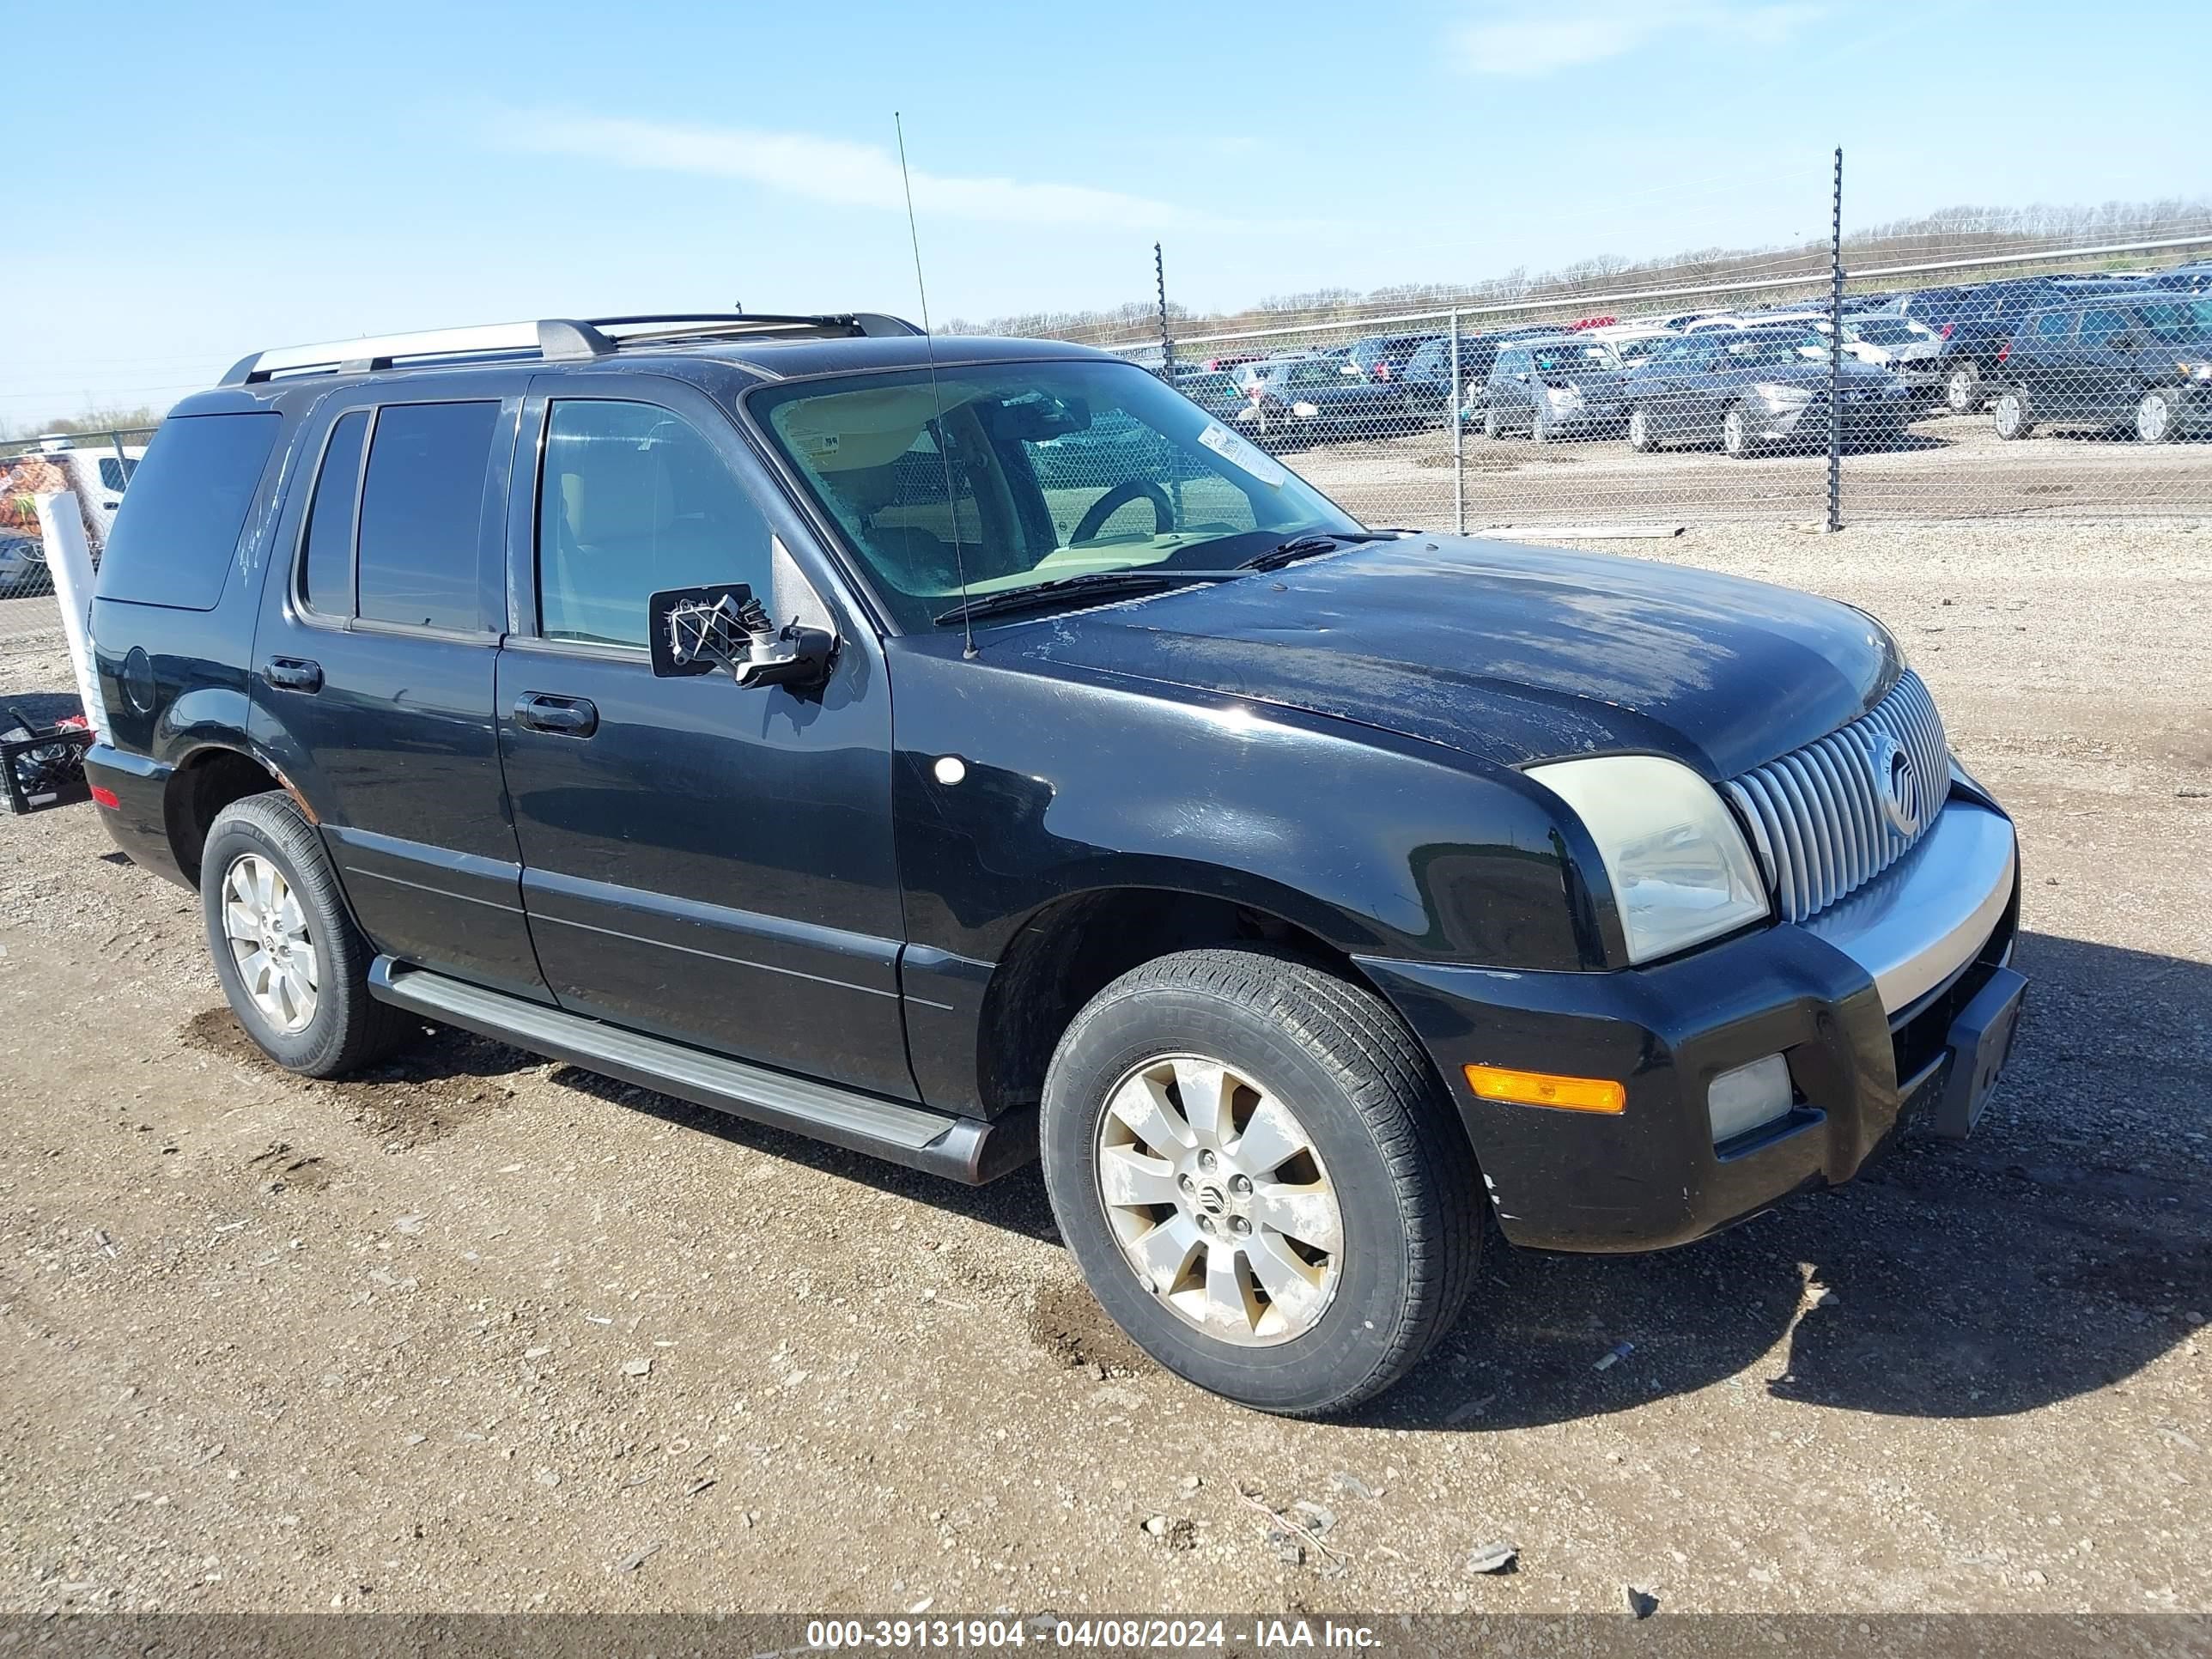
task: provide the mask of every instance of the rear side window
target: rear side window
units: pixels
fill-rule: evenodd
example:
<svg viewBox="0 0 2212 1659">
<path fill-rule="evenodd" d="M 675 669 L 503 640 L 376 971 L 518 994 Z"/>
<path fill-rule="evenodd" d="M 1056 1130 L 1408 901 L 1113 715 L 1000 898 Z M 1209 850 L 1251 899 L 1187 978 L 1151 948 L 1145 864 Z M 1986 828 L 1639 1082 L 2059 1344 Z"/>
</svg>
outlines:
<svg viewBox="0 0 2212 1659">
<path fill-rule="evenodd" d="M 2063 341 L 2072 335 L 2077 313 L 2061 311 L 2045 313 L 2035 319 L 2034 332 L 2039 339 L 2051 342 Z"/>
<path fill-rule="evenodd" d="M 104 489 L 119 493 L 126 488 L 135 464 L 127 459 L 101 458 L 99 463 L 100 477 Z"/>
<path fill-rule="evenodd" d="M 309 608 L 327 616 L 347 617 L 352 615 L 354 532 L 362 453 L 368 420 L 368 410 L 355 410 L 343 415 L 334 427 L 325 449 L 309 514 L 300 593 Z"/>
<path fill-rule="evenodd" d="M 171 418 L 156 434 L 120 507 L 100 563 L 96 592 L 106 599 L 200 611 L 212 610 L 219 600 L 261 476 L 282 427 L 281 416 L 272 411 Z"/>
<path fill-rule="evenodd" d="M 378 410 L 361 500 L 357 554 L 358 614 L 362 619 L 474 632 L 482 627 L 478 594 L 478 553 L 489 458 L 500 405 L 494 402 L 388 405 Z"/>
</svg>

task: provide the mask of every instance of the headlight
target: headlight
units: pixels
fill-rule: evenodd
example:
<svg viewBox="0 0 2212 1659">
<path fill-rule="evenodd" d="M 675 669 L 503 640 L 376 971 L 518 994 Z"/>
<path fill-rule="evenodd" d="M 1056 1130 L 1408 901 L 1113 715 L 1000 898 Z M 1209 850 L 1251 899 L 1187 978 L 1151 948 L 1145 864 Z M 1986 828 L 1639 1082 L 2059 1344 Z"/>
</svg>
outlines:
<svg viewBox="0 0 2212 1659">
<path fill-rule="evenodd" d="M 1559 796 L 1577 814 L 1597 845 L 1619 908 L 1631 961 L 1642 963 L 1685 949 L 1769 915 L 1770 908 L 1759 872 L 1743 836 L 1716 791 L 1686 766 L 1657 757 L 1629 756 L 1573 760 L 1530 768 L 1528 775 Z"/>
<path fill-rule="evenodd" d="M 2180 377 L 2185 380 L 2212 380 L 2212 362 L 2191 362 L 2186 360 L 2177 362 L 2176 367 Z"/>
<path fill-rule="evenodd" d="M 1571 409 L 1582 407 L 1583 398 L 1581 391 L 1573 386 L 1547 389 L 1546 395 L 1552 406 L 1559 409 Z"/>
<path fill-rule="evenodd" d="M 1756 394 L 1763 404 L 1771 409 L 1783 410 L 1802 409 L 1811 402 L 1813 393 L 1805 388 L 1781 385 L 1762 384 L 1753 387 Z"/>
</svg>

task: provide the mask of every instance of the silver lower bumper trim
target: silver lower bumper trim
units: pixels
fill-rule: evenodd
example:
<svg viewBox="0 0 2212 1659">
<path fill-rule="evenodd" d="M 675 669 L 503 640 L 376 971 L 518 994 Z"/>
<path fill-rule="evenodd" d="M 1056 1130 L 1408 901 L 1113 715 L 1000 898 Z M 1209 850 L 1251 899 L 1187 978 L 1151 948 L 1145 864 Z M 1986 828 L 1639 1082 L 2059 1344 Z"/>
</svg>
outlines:
<svg viewBox="0 0 2212 1659">
<path fill-rule="evenodd" d="M 1940 986 L 1970 963 L 1993 932 L 2012 897 L 2017 857 L 2014 827 L 2001 815 L 1964 798 L 1953 798 L 1917 846 L 1875 882 L 1799 925 L 1860 963 L 1874 980 L 1887 1012 L 1894 1014 Z"/>
</svg>

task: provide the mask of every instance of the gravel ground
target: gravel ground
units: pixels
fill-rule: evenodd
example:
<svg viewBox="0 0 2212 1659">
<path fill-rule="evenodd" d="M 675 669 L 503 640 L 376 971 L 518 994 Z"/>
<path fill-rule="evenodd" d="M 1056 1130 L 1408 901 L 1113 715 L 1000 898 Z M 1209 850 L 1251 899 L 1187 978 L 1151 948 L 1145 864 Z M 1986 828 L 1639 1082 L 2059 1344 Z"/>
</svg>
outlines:
<svg viewBox="0 0 2212 1659">
<path fill-rule="evenodd" d="M 0 824 L 0 1602 L 8 1608 L 991 1610 L 1619 1610 L 1632 1583 L 1670 1611 L 2212 1609 L 2206 1313 L 2212 1310 L 2212 529 L 2136 524 L 1856 528 L 1838 538 L 1742 526 L 1607 548 L 1794 581 L 1867 605 L 1895 625 L 1946 710 L 1957 748 L 2020 818 L 2027 875 L 2020 963 L 2034 981 L 2009 1079 L 1967 1146 L 1910 1144 L 1857 1182 L 1684 1251 L 1646 1259 L 1537 1258 L 1493 1247 L 1468 1317 L 1411 1382 L 1351 1424 L 1289 1424 L 1236 1410 L 1152 1369 L 1102 1319 L 1058 1246 L 1034 1171 L 976 1192 L 908 1175 L 446 1032 L 370 1079 L 311 1085 L 263 1062 L 222 1007 L 188 895 L 121 862 L 86 807 Z M 51 609 L 0 605 L 0 700 L 70 684 Z M 1324 1507 L 1334 1525 L 1286 1562 L 1246 1494 Z M 1476 1574 L 1469 1553 L 1503 1539 L 1519 1547 L 1517 1573 Z"/>
</svg>

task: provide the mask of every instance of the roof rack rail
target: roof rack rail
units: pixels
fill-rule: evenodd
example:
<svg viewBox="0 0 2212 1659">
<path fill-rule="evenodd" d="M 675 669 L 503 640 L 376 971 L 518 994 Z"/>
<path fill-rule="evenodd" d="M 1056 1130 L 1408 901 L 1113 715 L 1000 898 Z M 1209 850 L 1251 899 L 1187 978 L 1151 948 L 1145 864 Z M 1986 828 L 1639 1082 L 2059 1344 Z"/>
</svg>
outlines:
<svg viewBox="0 0 2212 1659">
<path fill-rule="evenodd" d="M 914 336 L 922 331 L 905 319 L 875 313 L 809 315 L 702 313 L 647 314 L 584 319 L 550 319 L 372 337 L 270 349 L 250 355 L 234 365 L 220 382 L 226 386 L 259 384 L 278 378 L 434 366 L 504 358 L 571 361 L 603 357 L 626 348 L 759 337 L 842 337 Z"/>
</svg>

